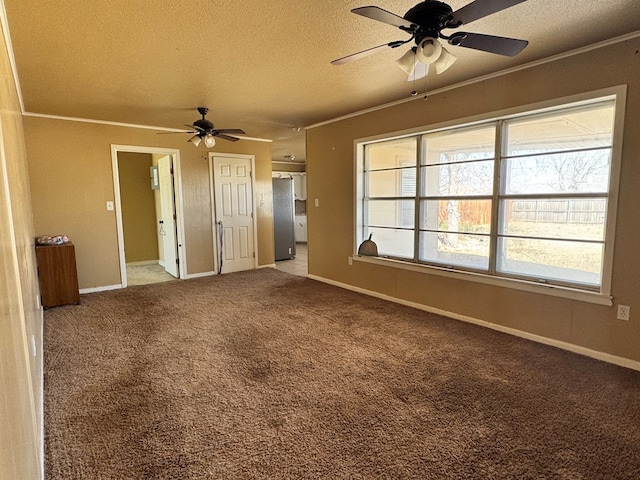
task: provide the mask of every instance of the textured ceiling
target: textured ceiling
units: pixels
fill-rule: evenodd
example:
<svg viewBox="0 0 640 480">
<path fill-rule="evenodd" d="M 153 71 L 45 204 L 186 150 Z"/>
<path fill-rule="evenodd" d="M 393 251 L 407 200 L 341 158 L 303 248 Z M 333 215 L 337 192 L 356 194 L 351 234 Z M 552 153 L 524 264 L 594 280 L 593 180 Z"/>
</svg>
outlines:
<svg viewBox="0 0 640 480">
<path fill-rule="evenodd" d="M 304 160 L 304 130 L 295 133 L 294 127 L 303 127 L 339 116 L 408 97 L 413 86 L 394 62 L 408 47 L 390 50 L 344 65 L 332 66 L 331 60 L 390 41 L 407 38 L 399 29 L 350 13 L 350 9 L 368 4 L 357 0 L 270 0 L 262 3 L 254 0 L 98 0 L 84 4 L 74 0 L 50 0 L 31 5 L 22 0 L 4 0 L 25 110 L 32 113 L 65 116 L 179 129 L 199 118 L 195 108 L 200 105 L 210 107 L 209 117 L 220 128 L 243 128 L 250 137 L 273 139 L 273 160 L 281 160 L 288 153 Z M 432 90 L 640 30 L 640 6 L 638 0 L 530 0 L 465 26 L 465 31 L 526 39 L 531 43 L 519 56 L 509 58 L 458 47 L 449 47 L 459 60 L 441 76 L 429 75 L 427 86 Z M 402 16 L 416 0 L 382 0 L 371 3 Z M 469 0 L 450 0 L 453 10 L 468 4 Z"/>
</svg>

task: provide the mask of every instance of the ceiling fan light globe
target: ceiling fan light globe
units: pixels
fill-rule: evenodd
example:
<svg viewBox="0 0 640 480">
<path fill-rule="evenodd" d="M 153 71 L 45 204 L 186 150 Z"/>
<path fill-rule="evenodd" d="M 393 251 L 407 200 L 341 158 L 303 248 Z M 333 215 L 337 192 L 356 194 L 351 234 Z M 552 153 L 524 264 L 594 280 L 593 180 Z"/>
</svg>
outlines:
<svg viewBox="0 0 640 480">
<path fill-rule="evenodd" d="M 410 76 L 413 74 L 417 60 L 413 49 L 409 49 L 403 56 L 396 60 L 397 65 L 408 75 Z"/>
<path fill-rule="evenodd" d="M 416 52 L 416 56 L 417 60 L 425 64 L 431 64 L 435 62 L 441 56 L 442 50 L 442 46 L 438 40 L 434 38 L 425 38 L 420 44 L 417 48 Z"/>
<path fill-rule="evenodd" d="M 204 141 L 207 148 L 212 148 L 216 143 L 215 139 L 213 135 L 207 135 L 204 137 Z"/>
<path fill-rule="evenodd" d="M 435 62 L 434 64 L 437 74 L 441 74 L 454 64 L 457 59 L 457 57 L 449 52 L 442 46 L 442 52 L 439 58 Z"/>
<path fill-rule="evenodd" d="M 188 141 L 193 143 L 196 147 L 200 144 L 202 139 L 197 135 L 191 137 Z"/>
<path fill-rule="evenodd" d="M 414 81 L 422 78 L 427 76 L 429 71 L 429 65 L 421 62 L 416 62 L 414 71 L 410 76 L 409 74 L 407 81 Z"/>
</svg>

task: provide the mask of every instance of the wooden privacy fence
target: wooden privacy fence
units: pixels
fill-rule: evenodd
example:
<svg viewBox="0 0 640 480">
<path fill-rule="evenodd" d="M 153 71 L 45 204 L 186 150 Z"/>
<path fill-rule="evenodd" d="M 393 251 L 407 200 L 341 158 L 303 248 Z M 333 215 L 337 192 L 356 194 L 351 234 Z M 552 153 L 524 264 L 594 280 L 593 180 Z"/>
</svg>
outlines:
<svg viewBox="0 0 640 480">
<path fill-rule="evenodd" d="M 507 218 L 518 221 L 545 223 L 586 224 L 601 224 L 605 221 L 606 209 L 606 199 L 564 199 L 562 200 L 516 200 L 508 203 Z M 491 216 L 491 201 L 463 200 L 456 200 L 456 211 L 458 221 L 472 225 L 481 225 L 488 224 Z M 439 203 L 439 213 L 441 219 L 448 219 L 451 213 L 447 200 Z"/>
<path fill-rule="evenodd" d="M 603 224 L 606 213 L 606 199 L 567 199 L 565 200 L 524 200 L 512 202 L 510 216 L 511 220 L 545 223 L 599 224 Z"/>
</svg>

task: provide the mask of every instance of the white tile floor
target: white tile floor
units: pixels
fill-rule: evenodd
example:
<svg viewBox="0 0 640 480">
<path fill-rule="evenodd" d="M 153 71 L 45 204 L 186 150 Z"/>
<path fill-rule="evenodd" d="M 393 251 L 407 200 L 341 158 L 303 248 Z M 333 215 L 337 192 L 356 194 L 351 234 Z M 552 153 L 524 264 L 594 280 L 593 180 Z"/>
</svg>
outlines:
<svg viewBox="0 0 640 480">
<path fill-rule="evenodd" d="M 159 283 L 176 279 L 174 277 L 165 271 L 164 267 L 158 264 L 149 264 L 147 265 L 127 265 L 127 284 L 131 286 L 136 285 L 141 285 L 153 283 Z"/>
<path fill-rule="evenodd" d="M 127 284 L 131 286 L 136 285 L 141 285 L 176 280 L 169 274 L 158 264 L 152 265 L 127 265 Z M 302 276 L 307 276 L 308 272 L 307 261 L 307 243 L 296 243 L 296 255 L 294 259 L 288 260 L 276 261 L 276 269 L 292 274 Z"/>
<path fill-rule="evenodd" d="M 308 276 L 307 257 L 307 243 L 296 243 L 296 255 L 294 259 L 277 261 L 275 267 L 279 270 L 296 275 L 303 276 Z"/>
</svg>

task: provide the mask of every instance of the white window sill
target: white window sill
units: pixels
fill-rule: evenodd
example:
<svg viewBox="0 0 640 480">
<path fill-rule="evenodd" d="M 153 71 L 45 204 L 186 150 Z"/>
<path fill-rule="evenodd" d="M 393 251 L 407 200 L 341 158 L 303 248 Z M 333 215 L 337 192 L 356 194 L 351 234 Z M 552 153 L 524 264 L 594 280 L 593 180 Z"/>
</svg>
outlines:
<svg viewBox="0 0 640 480">
<path fill-rule="evenodd" d="M 591 292 L 568 287 L 537 283 L 523 280 L 502 278 L 475 272 L 463 272 L 427 265 L 416 264 L 388 258 L 352 255 L 353 261 L 381 265 L 405 270 L 475 282 L 539 294 L 547 295 L 607 306 L 613 306 L 612 296 L 597 292 Z"/>
</svg>

